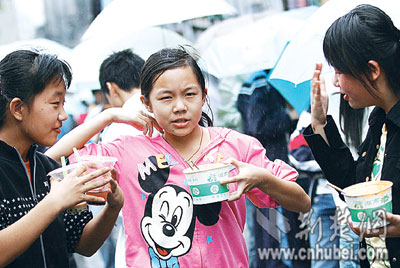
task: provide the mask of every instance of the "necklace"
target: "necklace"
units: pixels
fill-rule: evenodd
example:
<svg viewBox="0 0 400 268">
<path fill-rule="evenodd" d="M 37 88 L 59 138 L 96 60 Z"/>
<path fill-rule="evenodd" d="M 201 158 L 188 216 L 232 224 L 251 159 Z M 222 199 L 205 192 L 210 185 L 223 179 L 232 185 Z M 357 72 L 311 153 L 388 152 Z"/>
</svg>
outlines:
<svg viewBox="0 0 400 268">
<path fill-rule="evenodd" d="M 194 153 L 188 158 L 187 157 L 187 161 L 190 161 L 194 155 L 196 155 L 200 149 L 202 144 L 203 136 L 203 130 L 201 126 L 200 128 L 201 132 L 201 136 L 200 143 L 198 147 Z"/>
</svg>

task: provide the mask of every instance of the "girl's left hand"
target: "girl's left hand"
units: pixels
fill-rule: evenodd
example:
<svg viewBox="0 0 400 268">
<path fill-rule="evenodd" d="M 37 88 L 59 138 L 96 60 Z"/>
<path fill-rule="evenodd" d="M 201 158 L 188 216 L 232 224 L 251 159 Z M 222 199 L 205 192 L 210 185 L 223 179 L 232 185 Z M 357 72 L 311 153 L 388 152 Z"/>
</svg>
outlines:
<svg viewBox="0 0 400 268">
<path fill-rule="evenodd" d="M 116 173 L 114 168 L 111 172 L 112 174 L 113 180 L 110 181 L 111 187 L 110 191 L 107 197 L 107 200 L 108 206 L 114 209 L 121 209 L 124 203 L 124 195 L 116 179 Z"/>
<path fill-rule="evenodd" d="M 265 176 L 265 169 L 246 163 L 234 159 L 230 159 L 223 163 L 228 164 L 233 164 L 238 169 L 239 173 L 235 176 L 228 178 L 230 179 L 221 180 L 220 182 L 222 185 L 230 183 L 237 183 L 237 188 L 235 192 L 230 193 L 230 197 L 229 197 L 228 201 L 234 201 L 239 200 L 241 196 L 259 185 L 263 182 L 263 176 Z"/>
<path fill-rule="evenodd" d="M 362 228 L 353 226 L 351 222 L 349 222 L 349 224 L 352 230 L 359 236 L 368 238 L 371 237 L 378 237 L 382 235 L 386 237 L 400 237 L 400 215 L 394 214 L 387 212 L 386 211 L 386 216 L 385 220 L 389 222 L 390 222 L 390 224 L 384 227 L 383 227 L 376 229 L 371 230 L 363 229 Z"/>
<path fill-rule="evenodd" d="M 111 114 L 112 121 L 119 123 L 126 123 L 131 125 L 137 129 L 143 131 L 143 134 L 151 137 L 153 132 L 153 128 L 155 128 L 161 133 L 163 133 L 163 129 L 159 126 L 156 120 L 150 115 L 141 110 L 134 113 L 127 113 L 125 109 L 119 108 L 113 107 L 115 108 L 108 108 L 106 111 Z"/>
</svg>

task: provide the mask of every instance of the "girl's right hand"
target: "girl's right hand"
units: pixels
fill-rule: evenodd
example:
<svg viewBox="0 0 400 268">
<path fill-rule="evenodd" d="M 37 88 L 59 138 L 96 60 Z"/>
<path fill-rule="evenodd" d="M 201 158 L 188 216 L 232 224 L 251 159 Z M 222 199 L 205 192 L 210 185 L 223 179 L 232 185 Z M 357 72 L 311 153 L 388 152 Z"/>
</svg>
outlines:
<svg viewBox="0 0 400 268">
<path fill-rule="evenodd" d="M 126 123 L 131 125 L 137 129 L 143 131 L 143 134 L 151 137 L 153 132 L 153 127 L 157 129 L 160 133 L 164 133 L 162 129 L 158 124 L 155 118 L 141 110 L 134 113 L 127 113 L 125 109 L 119 108 L 110 108 L 106 110 L 111 113 L 112 121 L 120 123 Z"/>
<path fill-rule="evenodd" d="M 326 125 L 327 112 L 328 108 L 328 95 L 326 91 L 325 82 L 324 78 L 319 75 L 321 75 L 322 65 L 321 63 L 317 64 L 311 82 L 311 117 L 312 122 L 311 123 L 314 130 L 318 128 L 323 127 Z"/>
<path fill-rule="evenodd" d="M 361 229 L 363 228 L 353 226 L 351 222 L 349 222 L 349 224 L 354 233 L 361 237 L 365 237 L 369 238 L 374 237 L 400 237 L 400 215 L 387 212 L 384 218 L 385 221 L 390 223 L 389 225 L 376 229 Z"/>
<path fill-rule="evenodd" d="M 53 198 L 53 202 L 57 203 L 61 211 L 72 207 L 77 204 L 85 201 L 89 203 L 103 203 L 106 201 L 103 198 L 85 194 L 88 191 L 105 185 L 112 180 L 111 176 L 107 179 L 100 179 L 92 182 L 92 180 L 110 171 L 109 167 L 100 168 L 88 174 L 84 174 L 87 168 L 84 164 L 80 165 L 65 177 L 62 181 L 58 181 L 58 180 L 52 177 L 50 179 L 51 183 L 51 187 L 50 192 L 48 196 Z"/>
</svg>

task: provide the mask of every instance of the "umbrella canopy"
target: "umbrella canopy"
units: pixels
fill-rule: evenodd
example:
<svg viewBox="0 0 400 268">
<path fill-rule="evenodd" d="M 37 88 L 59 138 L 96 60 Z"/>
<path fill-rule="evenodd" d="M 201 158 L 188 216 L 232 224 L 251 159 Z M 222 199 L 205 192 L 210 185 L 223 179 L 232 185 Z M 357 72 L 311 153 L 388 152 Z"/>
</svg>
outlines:
<svg viewBox="0 0 400 268">
<path fill-rule="evenodd" d="M 59 43 L 58 42 L 43 38 L 39 38 L 35 39 L 31 39 L 27 40 L 17 41 L 4 45 L 0 46 L 0 59 L 4 58 L 9 53 L 18 49 L 29 49 L 34 48 L 44 52 L 46 52 L 60 56 L 63 59 L 67 59 L 70 55 L 72 49 Z"/>
<path fill-rule="evenodd" d="M 301 29 L 293 38 L 286 48 L 270 76 L 269 81 L 287 100 L 297 111 L 300 114 L 303 110 L 307 108 L 310 102 L 310 81 L 314 72 L 316 63 L 323 63 L 322 75 L 334 71 L 327 63 L 324 57 L 322 46 L 323 39 L 326 31 L 329 27 L 336 19 L 345 14 L 358 5 L 363 3 L 373 5 L 378 7 L 385 11 L 399 28 L 400 16 L 400 1 L 394 0 L 330 0 L 322 6 L 306 21 Z"/>
<path fill-rule="evenodd" d="M 69 61 L 72 67 L 74 77 L 71 86 L 71 91 L 76 92 L 81 90 L 100 89 L 99 79 L 99 69 L 102 61 L 113 53 L 121 50 L 130 48 L 135 53 L 142 57 L 145 60 L 153 53 L 165 47 L 175 47 L 179 45 L 192 45 L 190 42 L 177 33 L 173 31 L 159 27 L 153 27 L 141 30 L 133 31 L 119 38 L 104 38 L 104 36 L 87 40 L 82 42 L 73 49 Z"/>
<path fill-rule="evenodd" d="M 234 7 L 233 7 L 224 0 L 159 0 L 114 0 L 104 8 L 104 9 L 95 19 L 91 24 L 83 36 L 81 40 L 92 38 L 97 36 L 104 35 L 112 37 L 116 35 L 119 36 L 134 29 L 140 29 L 152 26 L 174 23 L 194 18 L 220 14 L 233 14 L 237 13 Z"/>
<path fill-rule="evenodd" d="M 198 50 L 202 52 L 207 49 L 212 41 L 217 38 L 221 37 L 221 36 L 229 34 L 236 31 L 240 28 L 246 26 L 255 22 L 267 16 L 279 13 L 279 11 L 272 9 L 268 9 L 262 12 L 246 14 L 242 14 L 242 15 L 226 19 L 214 24 L 209 27 L 199 35 L 196 41 L 195 45 Z"/>
<path fill-rule="evenodd" d="M 312 13 L 318 9 L 316 6 L 311 6 L 273 14 L 268 14 L 261 19 L 237 26 L 235 22 L 231 24 L 235 26 L 235 30 L 227 33 L 222 33 L 214 38 L 205 46 L 204 41 L 196 43 L 202 57 L 207 64 L 207 69 L 209 73 L 219 78 L 249 73 L 260 70 L 273 68 L 287 43 L 296 33 L 300 28 L 304 22 Z M 207 35 L 209 31 L 214 31 L 214 29 L 209 29 L 202 34 Z M 200 36 L 199 40 L 202 40 Z"/>
</svg>

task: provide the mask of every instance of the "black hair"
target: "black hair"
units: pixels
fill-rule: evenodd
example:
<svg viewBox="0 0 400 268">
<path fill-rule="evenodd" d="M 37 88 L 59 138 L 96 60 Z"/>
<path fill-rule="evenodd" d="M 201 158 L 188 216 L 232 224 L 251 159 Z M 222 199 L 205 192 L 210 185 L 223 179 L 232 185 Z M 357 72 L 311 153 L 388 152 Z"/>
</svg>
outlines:
<svg viewBox="0 0 400 268">
<path fill-rule="evenodd" d="M 342 73 L 351 75 L 361 82 L 371 95 L 375 96 L 373 89 L 376 89 L 376 84 L 370 79 L 370 69 L 368 63 L 371 59 L 377 62 L 384 71 L 387 77 L 389 85 L 396 95 L 400 97 L 400 31 L 396 28 L 388 15 L 380 9 L 371 5 L 363 4 L 356 7 L 345 15 L 339 18 L 330 26 L 325 35 L 323 43 L 323 48 L 325 57 L 330 64 Z M 363 78 L 367 78 L 367 83 Z"/>
<path fill-rule="evenodd" d="M 350 106 L 348 102 L 343 99 L 343 93 L 340 97 L 339 116 L 339 124 L 342 131 L 345 137 L 346 143 L 355 147 L 358 148 L 361 144 L 365 117 L 366 113 L 366 109 L 364 108 L 354 109 Z"/>
<path fill-rule="evenodd" d="M 137 54 L 133 53 L 131 49 L 126 49 L 121 51 L 114 53 L 102 62 L 100 69 L 99 80 L 102 92 L 105 94 L 109 94 L 109 91 L 106 85 L 107 82 L 113 82 L 117 84 L 119 88 L 127 92 L 131 92 L 133 88 L 140 88 L 140 73 L 145 61 Z"/>
<path fill-rule="evenodd" d="M 141 89 L 141 93 L 147 101 L 154 84 L 161 75 L 166 71 L 172 69 L 188 66 L 192 69 L 201 87 L 203 95 L 206 94 L 205 77 L 201 69 L 196 60 L 200 57 L 190 52 L 182 46 L 178 48 L 164 48 L 153 54 L 147 59 L 142 69 L 140 84 Z M 213 120 L 204 112 L 202 112 L 202 117 L 199 122 L 199 125 L 204 126 L 213 126 Z M 208 101 L 208 99 L 206 99 L 209 111 L 211 111 Z"/>
<path fill-rule="evenodd" d="M 49 83 L 59 83 L 64 82 L 66 89 L 71 85 L 72 75 L 71 69 L 68 63 L 58 58 L 56 55 L 38 52 L 33 49 L 31 50 L 17 50 L 5 56 L 0 63 L 0 127 L 3 126 L 7 108 L 10 102 L 14 98 L 20 98 L 24 103 L 31 104 L 33 97 L 42 92 Z"/>
</svg>

